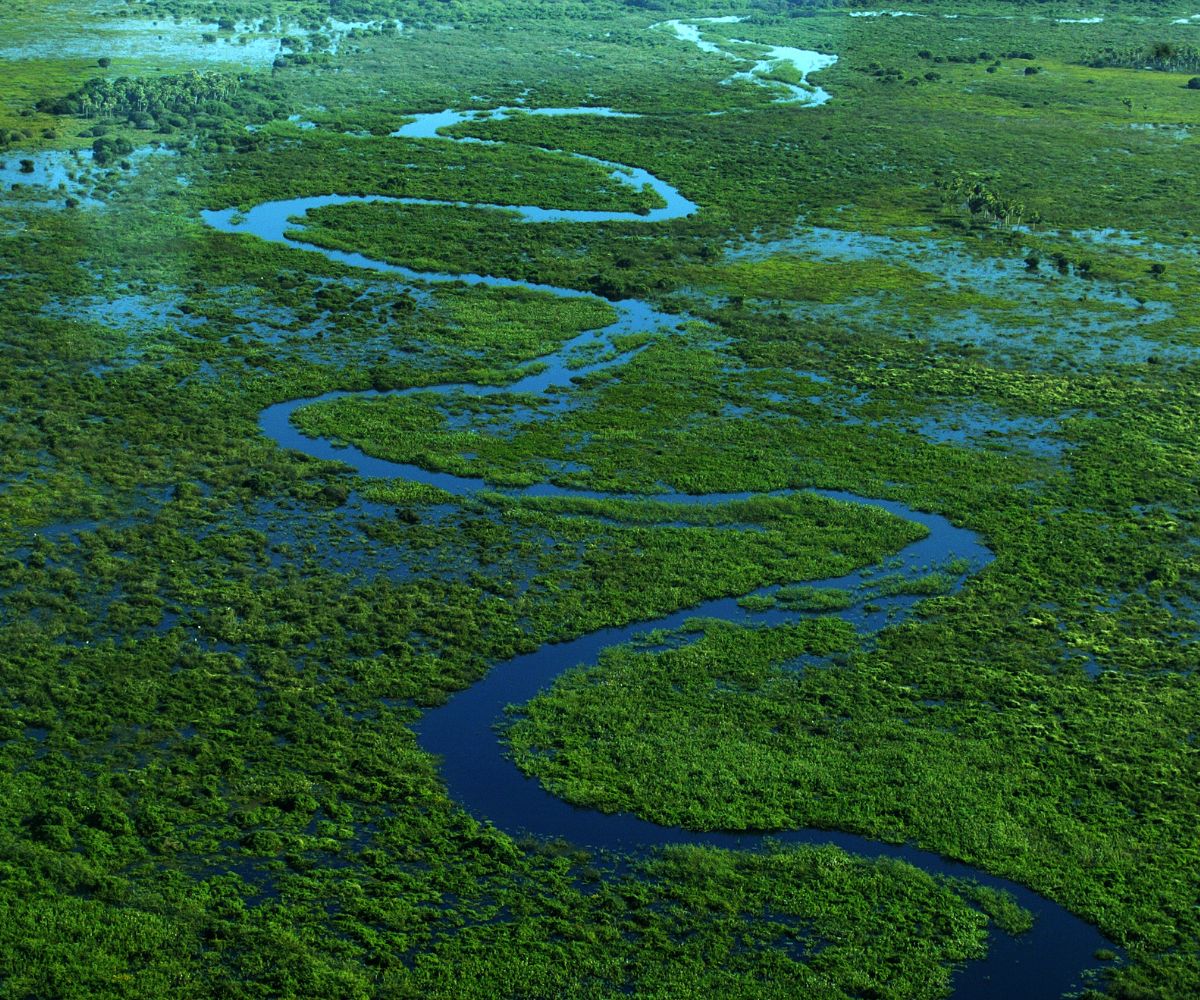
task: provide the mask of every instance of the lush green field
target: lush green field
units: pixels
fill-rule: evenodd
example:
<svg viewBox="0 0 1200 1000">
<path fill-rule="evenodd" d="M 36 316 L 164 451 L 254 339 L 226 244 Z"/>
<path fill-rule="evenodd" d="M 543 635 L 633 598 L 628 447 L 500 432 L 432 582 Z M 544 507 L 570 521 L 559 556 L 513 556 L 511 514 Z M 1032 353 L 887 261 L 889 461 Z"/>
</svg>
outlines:
<svg viewBox="0 0 1200 1000">
<path fill-rule="evenodd" d="M 866 640 L 834 617 L 763 629 L 706 621 L 681 648 L 615 648 L 501 720 L 514 763 L 565 800 L 697 830 L 827 828 L 917 845 L 1028 886 L 1098 926 L 1125 954 L 1092 976 L 1094 996 L 1190 998 L 1200 993 L 1200 646 L 1198 141 L 1200 97 L 1188 71 L 1144 68 L 1164 43 L 1182 67 L 1200 28 L 1178 4 L 912 3 L 913 17 L 851 17 L 852 4 L 376 0 L 143 0 L 114 6 L 18 0 L 0 19 L 0 871 L 0 997 L 945 997 L 961 963 L 983 959 L 989 935 L 1022 929 L 1011 901 L 895 861 L 866 861 L 832 847 L 793 847 L 759 855 L 682 847 L 636 862 L 508 836 L 454 804 L 412 731 L 424 710 L 541 643 L 882 561 L 922 534 L 917 524 L 807 495 L 684 510 L 631 502 L 450 496 L 413 483 L 373 481 L 273 445 L 256 423 L 264 406 L 329 391 L 510 383 L 577 333 L 612 322 L 615 300 L 637 297 L 680 317 L 674 331 L 622 339 L 628 362 L 579 378 L 563 408 L 523 395 L 347 397 L 298 410 L 298 426 L 387 458 L 512 486 L 539 483 L 633 493 L 835 489 L 899 500 L 977 531 L 997 558 L 957 592 L 937 573 L 906 585 L 925 596 L 913 615 Z M 328 192 L 645 212 L 655 200 L 559 149 L 646 168 L 700 206 L 676 221 L 529 225 L 501 212 L 422 205 L 346 204 L 311 214 L 304 240 L 419 269 L 484 273 L 594 292 L 584 298 L 403 280 L 202 225 L 200 211 Z M 650 26 L 666 17 L 746 14 L 709 35 L 838 54 L 815 79 L 833 98 L 820 108 L 774 103 L 768 87 L 724 81 L 733 65 Z M 456 127 L 495 146 L 388 137 L 415 113 L 525 102 L 531 107 L 610 106 L 642 118 L 517 117 Z M 103 139 L 112 162 L 44 187 L 23 179 L 19 160 L 90 148 Z M 839 591 L 779 596 L 832 614 Z"/>
</svg>

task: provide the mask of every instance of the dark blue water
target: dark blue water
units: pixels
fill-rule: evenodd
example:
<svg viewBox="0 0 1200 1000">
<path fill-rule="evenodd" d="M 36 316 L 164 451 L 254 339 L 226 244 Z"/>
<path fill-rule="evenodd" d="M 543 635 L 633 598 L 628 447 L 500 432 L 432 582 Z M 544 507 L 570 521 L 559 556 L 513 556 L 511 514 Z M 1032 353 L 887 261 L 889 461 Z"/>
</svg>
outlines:
<svg viewBox="0 0 1200 1000">
<path fill-rule="evenodd" d="M 808 613 L 779 609 L 749 611 L 727 596 L 645 622 L 600 630 L 493 665 L 483 680 L 426 713 L 416 729 L 421 747 L 440 757 L 449 793 L 471 813 L 510 834 L 567 839 L 584 846 L 638 856 L 668 845 L 702 845 L 735 850 L 762 850 L 767 840 L 791 844 L 833 844 L 860 856 L 898 858 L 933 874 L 973 880 L 1009 892 L 1034 915 L 1034 928 L 1019 937 L 993 931 L 986 960 L 969 964 L 955 976 L 955 996 L 970 998 L 1054 998 L 1083 986 L 1080 976 L 1099 948 L 1110 946 L 1097 929 L 1025 887 L 910 845 L 885 844 L 842 831 L 812 829 L 754 832 L 699 832 L 660 826 L 628 813 L 610 814 L 579 808 L 551 795 L 507 760 L 495 728 L 507 706 L 526 703 L 571 667 L 596 665 L 602 651 L 650 631 L 678 629 L 691 618 L 710 618 L 750 625 L 774 625 L 807 617 Z M 225 232 L 250 234 L 295 248 L 318 252 L 338 263 L 418 280 L 527 288 L 560 297 L 580 297 L 583 292 L 500 277 L 420 272 L 346 252 L 321 248 L 287 236 L 310 210 L 324 205 L 379 201 L 458 206 L 456 202 L 329 195 L 264 203 L 243 214 L 230 210 L 204 213 L 205 222 Z M 365 477 L 408 480 L 433 485 L 457 496 L 472 496 L 488 488 L 484 480 L 452 475 L 373 457 L 354 447 L 302 435 L 290 421 L 298 407 L 351 395 L 369 397 L 388 394 L 368 391 L 355 393 L 338 392 L 271 405 L 260 414 L 261 430 L 280 445 L 319 458 L 344 462 Z M 502 392 L 561 393 L 588 372 L 625 363 L 636 350 L 580 369 L 567 365 L 571 352 L 631 331 L 657 332 L 675 326 L 680 319 L 635 300 L 614 303 L 619 317 L 605 329 L 584 332 L 541 360 L 545 367 L 507 386 L 451 384 L 389 393 L 462 393 L 479 396 Z M 955 558 L 965 567 L 955 583 L 957 588 L 993 558 L 974 534 L 933 513 L 917 511 L 896 502 L 827 491 L 812 491 L 844 503 L 874 507 L 921 524 L 928 533 L 888 561 L 910 578 Z M 852 590 L 856 603 L 837 614 L 867 635 L 907 612 L 916 596 L 872 594 L 873 567 L 833 579 L 797 582 L 796 586 Z M 691 214 L 697 208 L 664 182 L 649 178 L 667 206 L 652 213 L 564 212 L 520 206 L 470 205 L 518 212 L 525 221 L 651 221 Z M 713 506 L 761 495 L 752 493 L 628 495 L 565 488 L 546 482 L 522 489 L 498 491 L 511 495 L 654 500 L 681 504 Z M 441 138 L 438 129 L 488 114 L 449 112 L 421 117 L 397 134 L 415 138 Z M 767 596 L 779 589 L 774 585 L 755 592 Z"/>
</svg>

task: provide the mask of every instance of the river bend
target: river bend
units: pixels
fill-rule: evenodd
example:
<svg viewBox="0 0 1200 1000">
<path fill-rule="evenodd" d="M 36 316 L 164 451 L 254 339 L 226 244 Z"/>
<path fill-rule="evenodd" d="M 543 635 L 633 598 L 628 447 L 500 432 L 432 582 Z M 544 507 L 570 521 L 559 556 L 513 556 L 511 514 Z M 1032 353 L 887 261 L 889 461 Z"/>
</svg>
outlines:
<svg viewBox="0 0 1200 1000">
<path fill-rule="evenodd" d="M 698 832 L 659 826 L 627 813 L 609 814 L 574 806 L 545 792 L 537 782 L 522 775 L 506 756 L 494 727 L 508 705 L 526 703 L 570 667 L 595 665 L 602 651 L 654 630 L 674 630 L 693 617 L 765 625 L 798 619 L 805 612 L 750 611 L 728 596 L 647 621 L 600 630 L 492 665 L 485 678 L 424 715 L 417 728 L 420 746 L 439 757 L 450 795 L 475 816 L 510 834 L 560 838 L 597 849 L 640 855 L 668 845 L 691 844 L 738 850 L 760 850 L 767 843 L 834 844 L 860 856 L 901 859 L 932 874 L 969 879 L 1009 892 L 1035 916 L 1033 930 L 1016 937 L 992 931 L 987 959 L 971 963 L 954 976 L 955 995 L 972 1000 L 996 997 L 1055 998 L 1082 985 L 1079 973 L 1093 963 L 1095 950 L 1109 945 L 1094 927 L 1025 887 L 910 845 L 892 845 L 842 831 L 799 829 L 760 833 Z M 655 191 L 663 205 L 647 213 L 549 209 L 537 206 L 477 204 L 428 199 L 330 194 L 264 202 L 241 214 L 233 209 L 203 212 L 204 222 L 221 232 L 258 237 L 356 269 L 395 275 L 413 281 L 523 288 L 569 299 L 589 294 L 580 290 L 481 274 L 424 272 L 303 241 L 303 217 L 318 207 L 355 203 L 388 203 L 515 212 L 525 223 L 659 222 L 693 215 L 699 208 L 668 183 L 638 168 L 555 150 L 556 155 L 579 157 L 602 165 L 620 182 Z M 612 346 L 614 338 L 630 332 L 656 333 L 675 328 L 682 319 L 636 299 L 612 303 L 618 316 L 608 327 L 583 332 L 538 361 L 545 366 L 507 386 L 454 384 L 398 390 L 387 394 L 458 393 L 476 396 L 516 392 L 560 395 L 581 375 L 626 363 L 637 348 L 582 367 L 568 367 L 570 354 L 583 347 Z M 305 436 L 290 421 L 301 406 L 350 395 L 381 395 L 370 392 L 337 392 L 270 405 L 259 415 L 262 432 L 283 447 L 351 466 L 360 476 L 427 483 L 459 496 L 470 496 L 488 488 L 484 481 L 376 458 L 355 447 Z M 968 567 L 958 586 L 993 558 L 974 534 L 933 513 L 917 511 L 895 502 L 819 490 L 842 502 L 874 506 L 922 524 L 929 533 L 894 556 L 908 575 L 954 558 Z M 831 580 L 799 581 L 803 586 L 853 588 L 861 600 L 839 614 L 867 635 L 902 616 L 917 599 L 909 595 L 872 595 L 869 569 Z M 445 137 L 442 130 L 468 121 L 501 120 L 515 114 L 627 116 L 607 108 L 499 109 L 420 114 L 394 134 L 401 138 L 480 143 L 479 139 Z M 640 499 L 709 506 L 751 497 L 750 493 L 621 495 L 541 484 L 506 492 L 510 495 Z"/>
</svg>

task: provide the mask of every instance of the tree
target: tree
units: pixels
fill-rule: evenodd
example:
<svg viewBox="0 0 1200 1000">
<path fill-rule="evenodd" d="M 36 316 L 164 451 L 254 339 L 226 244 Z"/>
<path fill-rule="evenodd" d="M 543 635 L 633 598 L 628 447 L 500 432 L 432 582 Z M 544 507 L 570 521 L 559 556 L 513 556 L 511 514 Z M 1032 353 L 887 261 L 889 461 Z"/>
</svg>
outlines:
<svg viewBox="0 0 1200 1000">
<path fill-rule="evenodd" d="M 1008 226 L 1019 225 L 1025 216 L 1025 207 L 1022 203 L 1001 197 L 989 186 L 990 178 L 972 174 L 966 178 L 954 172 L 949 179 L 938 180 L 936 186 L 942 193 L 943 199 L 951 203 L 960 205 L 970 213 L 973 219 L 978 219 L 988 223 Z"/>
<path fill-rule="evenodd" d="M 1179 50 L 1177 46 L 1170 42 L 1161 41 L 1153 44 L 1150 50 L 1151 59 L 1156 63 L 1167 65 L 1174 61 L 1179 54 Z"/>
</svg>

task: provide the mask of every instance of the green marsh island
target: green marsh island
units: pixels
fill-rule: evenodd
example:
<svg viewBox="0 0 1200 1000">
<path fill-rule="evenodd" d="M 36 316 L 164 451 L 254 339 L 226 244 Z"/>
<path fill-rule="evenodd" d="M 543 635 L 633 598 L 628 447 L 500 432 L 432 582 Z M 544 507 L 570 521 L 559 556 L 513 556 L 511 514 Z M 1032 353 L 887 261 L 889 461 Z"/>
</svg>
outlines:
<svg viewBox="0 0 1200 1000">
<path fill-rule="evenodd" d="M 0 14 L 0 1000 L 617 1000 L 1193 999 L 1200 989 L 1200 16 L 1181 0 L 912 0 L 894 8 L 847 0 L 8 0 Z"/>
</svg>

